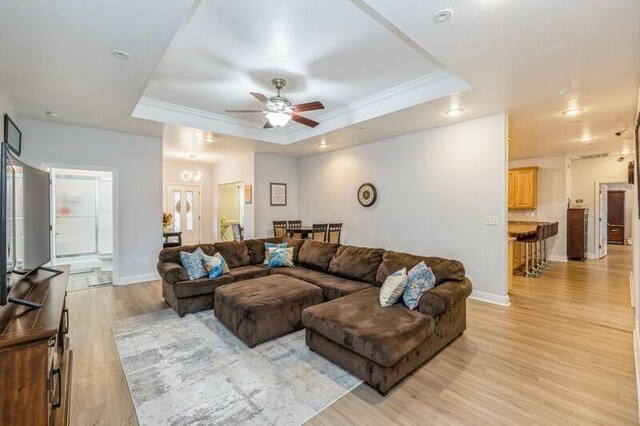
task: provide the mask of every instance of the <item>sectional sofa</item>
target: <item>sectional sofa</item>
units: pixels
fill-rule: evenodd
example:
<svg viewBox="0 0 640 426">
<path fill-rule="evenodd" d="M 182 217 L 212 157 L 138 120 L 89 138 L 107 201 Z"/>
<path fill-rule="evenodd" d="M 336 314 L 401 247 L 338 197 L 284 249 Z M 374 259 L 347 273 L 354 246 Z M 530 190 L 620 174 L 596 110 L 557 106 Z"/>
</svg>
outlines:
<svg viewBox="0 0 640 426">
<path fill-rule="evenodd" d="M 271 321 L 278 334 L 306 327 L 306 342 L 309 348 L 361 378 L 383 394 L 462 333 L 466 327 L 466 300 L 473 289 L 460 261 L 431 257 L 424 257 L 376 248 L 367 248 L 287 238 L 271 238 L 170 248 L 160 251 L 157 268 L 162 278 L 163 298 L 179 315 L 215 307 L 216 316 L 250 346 L 277 335 L 264 329 Z M 436 286 L 421 297 L 418 308 L 412 311 L 400 303 L 390 307 L 381 307 L 379 303 L 380 287 L 388 275 L 404 267 L 410 269 L 423 260 L 432 269 L 436 278 Z M 180 263 L 180 251 L 193 251 L 199 247 L 210 256 L 219 251 L 229 265 L 231 273 L 212 280 L 204 279 L 190 281 Z M 294 248 L 294 267 L 268 268 L 263 264 L 265 256 L 265 242 L 286 242 Z M 264 313 L 270 302 L 279 306 L 266 314 L 268 321 L 257 320 L 249 305 Z M 273 296 L 278 287 L 291 295 L 298 294 L 305 300 L 303 305 L 291 298 Z M 253 326 L 246 326 L 253 317 Z M 262 323 L 262 330 L 254 329 Z"/>
</svg>

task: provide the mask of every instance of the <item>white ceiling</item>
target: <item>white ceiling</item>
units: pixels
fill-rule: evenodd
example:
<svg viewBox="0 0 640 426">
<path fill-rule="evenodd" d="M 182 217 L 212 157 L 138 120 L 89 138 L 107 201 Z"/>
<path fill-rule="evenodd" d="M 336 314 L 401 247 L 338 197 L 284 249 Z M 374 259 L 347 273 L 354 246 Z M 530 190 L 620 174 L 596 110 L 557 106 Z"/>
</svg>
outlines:
<svg viewBox="0 0 640 426">
<path fill-rule="evenodd" d="M 161 136 L 162 124 L 133 118 L 131 114 L 153 72 L 179 28 L 186 19 L 192 5 L 193 0 L 58 0 L 52 1 L 30 0 L 2 0 L 0 4 L 0 89 L 14 103 L 18 116 L 47 120 L 46 111 L 55 111 L 61 116 L 58 121 L 84 126 Z M 116 48 L 131 54 L 131 60 L 127 62 L 118 61 L 109 53 Z"/>
<path fill-rule="evenodd" d="M 0 2 L 0 88 L 15 102 L 19 116 L 42 118 L 45 110 L 59 110 L 63 122 L 155 135 L 161 134 L 161 125 L 129 117 L 130 113 L 165 124 L 165 154 L 180 159 L 195 151 L 201 159 L 214 162 L 251 150 L 297 156 L 322 152 L 318 145 L 323 139 L 330 150 L 506 111 L 510 112 L 511 158 L 615 152 L 630 146 L 640 78 L 640 2 L 633 0 L 533 0 L 402 0 L 322 0 L 286 0 L 275 2 L 251 0 L 197 2 L 189 12 L 190 0 L 155 1 L 113 2 L 63 0 L 52 3 L 29 0 Z M 226 114 L 223 109 L 260 108 L 247 92 L 256 91 L 271 95 L 269 79 L 282 75 L 290 81 L 284 92 L 295 103 L 320 99 L 328 109 L 305 114 L 321 122 L 314 130 L 293 123 L 283 130 L 265 130 L 251 117 Z M 451 8 L 455 13 L 449 22 L 435 25 L 431 17 L 442 8 Z M 126 63 L 117 62 L 108 53 L 117 48 L 128 50 L 133 59 Z M 213 131 L 221 136 L 216 144 L 197 143 L 204 131 Z M 576 120 L 560 113 L 574 104 L 585 110 Z M 461 117 L 449 118 L 443 112 L 456 105 L 465 109 Z M 595 137 L 591 144 L 582 144 L 577 139 L 587 131 Z M 622 137 L 613 136 L 614 131 L 629 129 Z"/>
</svg>

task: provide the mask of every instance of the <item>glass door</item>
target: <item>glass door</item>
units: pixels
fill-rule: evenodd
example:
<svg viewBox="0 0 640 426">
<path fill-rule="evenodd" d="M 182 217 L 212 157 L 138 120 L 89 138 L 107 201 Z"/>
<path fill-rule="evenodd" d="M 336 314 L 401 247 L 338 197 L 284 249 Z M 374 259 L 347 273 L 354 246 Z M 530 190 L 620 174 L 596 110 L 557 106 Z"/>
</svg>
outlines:
<svg viewBox="0 0 640 426">
<path fill-rule="evenodd" d="M 199 186 L 187 185 L 168 185 L 166 191 L 166 211 L 172 214 L 173 220 L 169 228 L 173 231 L 182 233 L 182 245 L 197 244 L 200 242 L 200 190 Z"/>
</svg>

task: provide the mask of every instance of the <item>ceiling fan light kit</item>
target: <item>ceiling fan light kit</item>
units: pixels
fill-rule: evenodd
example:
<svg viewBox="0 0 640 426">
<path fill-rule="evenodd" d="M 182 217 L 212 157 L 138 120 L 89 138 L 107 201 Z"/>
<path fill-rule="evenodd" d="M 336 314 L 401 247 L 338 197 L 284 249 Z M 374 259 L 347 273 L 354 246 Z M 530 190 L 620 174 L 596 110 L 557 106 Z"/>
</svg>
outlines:
<svg viewBox="0 0 640 426">
<path fill-rule="evenodd" d="M 251 92 L 250 94 L 266 107 L 267 111 L 257 110 L 226 110 L 226 112 L 239 113 L 264 113 L 267 120 L 263 128 L 267 129 L 277 127 L 282 127 L 288 124 L 291 120 L 310 127 L 315 127 L 320 123 L 302 116 L 299 114 L 300 112 L 324 109 L 324 105 L 319 101 L 317 101 L 294 105 L 286 98 L 280 95 L 281 89 L 285 87 L 286 81 L 281 78 L 274 78 L 271 83 L 277 91 L 277 95 L 269 98 L 260 93 Z"/>
</svg>

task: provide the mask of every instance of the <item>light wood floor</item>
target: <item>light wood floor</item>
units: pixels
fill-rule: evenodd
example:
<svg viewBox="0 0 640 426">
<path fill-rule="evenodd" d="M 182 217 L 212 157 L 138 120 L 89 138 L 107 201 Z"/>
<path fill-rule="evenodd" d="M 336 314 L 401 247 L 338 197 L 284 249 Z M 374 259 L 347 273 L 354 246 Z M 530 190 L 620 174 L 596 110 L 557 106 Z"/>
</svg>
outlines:
<svg viewBox="0 0 640 426">
<path fill-rule="evenodd" d="M 311 420 L 311 425 L 368 424 L 606 424 L 611 425 L 638 424 L 638 416 L 632 343 L 633 311 L 630 306 L 629 275 L 631 267 L 631 248 L 610 246 L 610 256 L 600 261 L 557 263 L 540 279 L 516 278 L 511 296 L 511 307 L 503 307 L 472 300 L 468 302 L 468 329 L 462 336 L 383 398 L 366 385 L 362 385 Z M 119 287 L 103 287 L 72 293 L 68 296 L 74 364 L 71 420 L 73 425 L 116 425 L 137 424 L 133 407 L 110 330 L 110 321 L 166 308 L 162 300 L 159 282 Z"/>
</svg>

